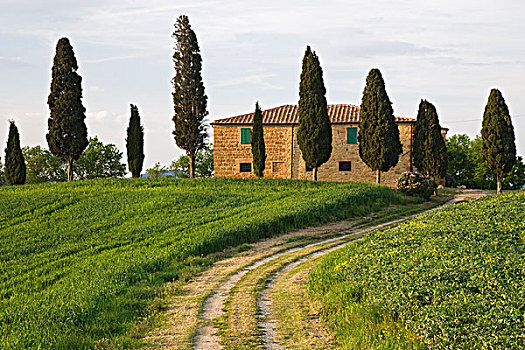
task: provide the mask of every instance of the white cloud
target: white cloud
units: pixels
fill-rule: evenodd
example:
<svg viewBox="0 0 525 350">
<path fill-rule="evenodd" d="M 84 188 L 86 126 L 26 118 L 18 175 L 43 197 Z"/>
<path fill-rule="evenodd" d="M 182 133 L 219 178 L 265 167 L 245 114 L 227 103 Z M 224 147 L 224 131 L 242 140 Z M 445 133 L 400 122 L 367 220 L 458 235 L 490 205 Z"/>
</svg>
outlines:
<svg viewBox="0 0 525 350">
<path fill-rule="evenodd" d="M 239 77 L 227 80 L 220 82 L 215 86 L 220 87 L 227 87 L 239 85 L 247 85 L 251 87 L 256 86 L 261 86 L 266 88 L 275 89 L 283 89 L 279 85 L 272 84 L 267 81 L 270 78 L 274 78 L 278 76 L 277 74 L 254 74 L 252 75 L 246 75 Z"/>
<path fill-rule="evenodd" d="M 125 121 L 127 117 L 126 114 L 118 114 L 115 112 L 105 110 L 94 112 L 88 112 L 86 117 L 87 117 L 88 122 L 93 123 L 120 125 Z"/>
</svg>

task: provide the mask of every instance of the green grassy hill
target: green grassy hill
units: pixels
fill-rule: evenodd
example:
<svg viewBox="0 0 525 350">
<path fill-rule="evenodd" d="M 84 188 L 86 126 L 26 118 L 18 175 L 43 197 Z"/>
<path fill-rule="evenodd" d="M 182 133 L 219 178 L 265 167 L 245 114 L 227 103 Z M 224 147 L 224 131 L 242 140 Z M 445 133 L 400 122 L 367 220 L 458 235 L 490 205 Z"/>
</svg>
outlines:
<svg viewBox="0 0 525 350">
<path fill-rule="evenodd" d="M 523 349 L 525 340 L 525 191 L 483 198 L 470 204 L 466 203 L 443 209 L 424 216 L 391 230 L 371 233 L 362 241 L 327 256 L 311 273 L 309 283 L 312 294 L 322 302 L 324 321 L 336 330 L 336 339 L 344 349 Z"/>
<path fill-rule="evenodd" d="M 393 202 L 400 202 L 400 197 L 390 189 L 371 184 L 339 183 L 315 183 L 302 181 L 213 179 L 201 180 L 103 180 L 0 188 L 0 348 L 68 348 L 91 347 L 102 338 L 108 338 L 113 346 L 128 347 L 132 345 L 126 333 L 138 320 L 154 311 L 155 286 L 176 279 L 187 278 L 213 260 L 208 255 L 228 247 L 251 242 L 296 228 L 355 215 L 362 215 Z"/>
</svg>

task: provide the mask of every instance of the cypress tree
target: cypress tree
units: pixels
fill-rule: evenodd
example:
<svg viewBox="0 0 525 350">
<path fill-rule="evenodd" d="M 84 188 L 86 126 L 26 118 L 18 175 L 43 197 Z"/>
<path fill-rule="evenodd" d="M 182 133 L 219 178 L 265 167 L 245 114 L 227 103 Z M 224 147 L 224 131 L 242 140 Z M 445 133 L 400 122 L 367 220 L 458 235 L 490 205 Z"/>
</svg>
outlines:
<svg viewBox="0 0 525 350">
<path fill-rule="evenodd" d="M 496 89 L 492 89 L 484 112 L 481 133 L 483 142 L 482 145 L 482 153 L 492 171 L 496 177 L 497 185 L 497 193 L 501 193 L 502 187 L 502 179 L 512 168 L 516 160 L 516 155 L 515 136 L 508 108 L 500 91 Z"/>
<path fill-rule="evenodd" d="M 201 76 L 202 60 L 199 47 L 196 36 L 189 23 L 188 17 L 183 15 L 176 20 L 173 36 L 175 39 L 175 50 L 173 58 L 175 69 L 175 76 L 173 80 L 174 88 L 173 96 L 174 106 L 174 115 L 173 119 L 175 126 L 173 133 L 177 146 L 185 150 L 189 158 L 190 167 L 189 172 L 190 178 L 194 178 L 195 172 L 195 157 L 198 151 L 204 148 L 207 135 L 206 127 L 204 123 L 204 118 L 208 115 L 207 106 L 207 98 Z"/>
<path fill-rule="evenodd" d="M 387 94 L 382 76 L 378 69 L 372 69 L 369 73 L 367 77 L 360 110 L 360 120 L 358 137 L 359 149 L 359 154 L 361 158 L 372 170 L 376 171 L 376 181 L 380 184 L 381 175 L 381 171 L 385 172 L 396 165 L 402 150 L 402 145 L 399 138 L 399 131 L 393 113 L 392 105 Z"/>
<path fill-rule="evenodd" d="M 73 170 L 72 165 L 80 156 L 88 144 L 87 129 L 85 122 L 85 109 L 82 103 L 82 89 L 81 84 L 82 80 L 81 76 L 77 73 L 78 67 L 72 46 L 67 38 L 61 38 L 57 44 L 52 71 L 52 75 L 51 90 L 48 99 L 48 103 L 50 110 L 50 117 L 48 120 L 48 133 L 46 137 L 51 153 L 67 162 L 68 170 L 68 181 L 73 180 Z"/>
<path fill-rule="evenodd" d="M 10 121 L 10 125 L 7 144 L 5 151 L 5 176 L 6 182 L 10 185 L 24 185 L 26 178 L 26 166 L 20 145 L 19 133 L 14 121 Z"/>
<path fill-rule="evenodd" d="M 252 159 L 254 172 L 257 177 L 263 177 L 263 172 L 265 168 L 265 163 L 267 156 L 265 150 L 265 143 L 263 133 L 263 119 L 262 112 L 257 101 L 255 108 L 255 111 L 253 121 L 253 127 L 251 137 L 252 155 Z"/>
<path fill-rule="evenodd" d="M 310 46 L 307 46 L 302 65 L 302 72 L 300 77 L 299 98 L 298 108 L 299 122 L 297 134 L 298 143 L 301 150 L 302 156 L 307 166 L 313 169 L 313 181 L 317 180 L 318 167 L 327 162 L 331 155 L 332 149 L 332 132 L 331 123 L 328 115 L 326 97 L 326 89 L 324 85 L 322 69 L 316 53 L 311 50 Z"/>
<path fill-rule="evenodd" d="M 413 154 L 414 164 L 420 172 L 426 173 L 435 179 L 445 177 L 448 166 L 448 159 L 445 141 L 442 135 L 437 112 L 435 106 L 431 103 L 425 100 L 421 100 L 413 133 Z"/>
<path fill-rule="evenodd" d="M 144 129 L 140 122 L 140 117 L 138 109 L 136 105 L 131 104 L 130 106 L 131 114 L 127 130 L 126 147 L 127 151 L 128 167 L 134 179 L 140 177 L 143 165 L 144 157 Z"/>
</svg>

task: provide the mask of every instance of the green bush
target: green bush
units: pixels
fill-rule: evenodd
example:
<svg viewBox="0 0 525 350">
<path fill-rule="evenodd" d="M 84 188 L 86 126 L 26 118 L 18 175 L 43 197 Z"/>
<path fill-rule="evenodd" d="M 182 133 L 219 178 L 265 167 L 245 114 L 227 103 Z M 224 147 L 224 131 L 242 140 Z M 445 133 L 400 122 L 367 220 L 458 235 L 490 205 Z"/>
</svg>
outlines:
<svg viewBox="0 0 525 350">
<path fill-rule="evenodd" d="M 418 173 L 406 172 L 398 179 L 397 186 L 398 190 L 408 195 L 413 196 L 418 196 L 427 199 L 429 199 L 437 188 L 436 182 L 430 178 L 422 175 Z"/>
</svg>

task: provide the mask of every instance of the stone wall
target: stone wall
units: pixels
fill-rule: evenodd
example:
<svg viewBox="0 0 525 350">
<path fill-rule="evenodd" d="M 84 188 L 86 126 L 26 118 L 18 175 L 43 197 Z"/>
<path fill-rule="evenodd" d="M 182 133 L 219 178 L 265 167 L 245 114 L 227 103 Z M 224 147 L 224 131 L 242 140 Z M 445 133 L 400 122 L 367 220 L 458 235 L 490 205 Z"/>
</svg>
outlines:
<svg viewBox="0 0 525 350">
<path fill-rule="evenodd" d="M 264 177 L 307 179 L 312 179 L 312 171 L 307 171 L 297 141 L 297 125 L 263 125 L 267 157 Z M 332 124 L 332 154 L 330 159 L 319 168 L 318 179 L 329 181 L 356 181 L 375 182 L 375 173 L 366 166 L 359 156 L 357 144 L 346 144 L 346 127 L 358 127 L 358 124 Z M 253 173 L 240 173 L 240 163 L 252 163 L 251 145 L 240 145 L 240 128 L 250 126 L 228 125 L 214 125 L 214 145 L 215 177 L 252 177 Z M 397 180 L 402 173 L 411 169 L 411 145 L 412 123 L 398 123 L 403 150 L 398 165 L 386 173 L 382 173 L 381 182 L 389 186 L 395 186 Z M 351 161 L 351 171 L 339 171 L 339 161 Z"/>
<path fill-rule="evenodd" d="M 332 124 L 332 154 L 329 160 L 318 169 L 318 180 L 337 181 L 351 181 L 376 182 L 376 173 L 369 168 L 361 159 L 359 156 L 358 144 L 346 144 L 346 127 L 358 127 L 358 124 Z M 399 123 L 400 139 L 403 145 L 403 152 L 396 167 L 385 173 L 381 173 L 381 182 L 386 185 L 391 186 L 395 186 L 397 180 L 403 172 L 410 170 L 411 156 L 411 124 Z M 305 164 L 299 152 L 297 152 L 294 165 L 297 170 L 295 178 L 304 179 L 312 179 L 312 171 L 307 172 Z M 339 171 L 339 161 L 351 161 L 351 171 Z M 297 142 L 297 134 L 294 132 L 294 143 L 299 150 Z"/>
<path fill-rule="evenodd" d="M 214 172 L 216 177 L 254 177 L 253 173 L 240 172 L 240 163 L 252 163 L 251 144 L 240 144 L 240 138 L 241 128 L 251 127 L 248 125 L 241 126 L 237 125 L 214 125 Z M 292 126 L 270 125 L 264 125 L 263 129 L 267 158 L 265 164 L 264 177 L 283 178 L 291 178 L 291 158 Z"/>
</svg>

